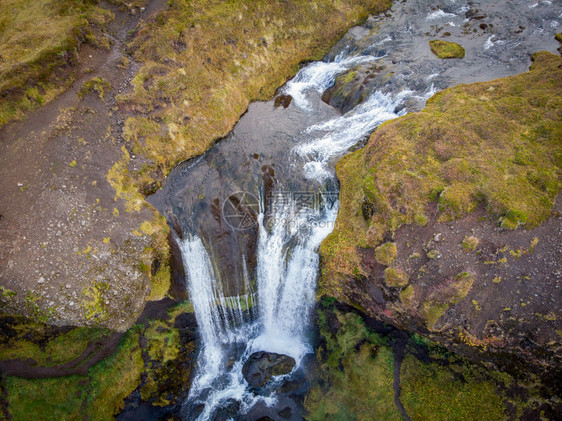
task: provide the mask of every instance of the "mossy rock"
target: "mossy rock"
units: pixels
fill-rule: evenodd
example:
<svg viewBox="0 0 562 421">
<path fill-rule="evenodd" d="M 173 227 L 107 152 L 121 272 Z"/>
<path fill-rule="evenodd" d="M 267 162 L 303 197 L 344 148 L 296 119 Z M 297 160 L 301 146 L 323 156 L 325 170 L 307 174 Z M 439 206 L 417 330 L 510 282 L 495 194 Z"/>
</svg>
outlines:
<svg viewBox="0 0 562 421">
<path fill-rule="evenodd" d="M 396 259 L 397 255 L 397 249 L 396 244 L 392 242 L 388 242 L 380 246 L 375 249 L 375 257 L 378 262 L 386 266 L 389 266 Z"/>
<path fill-rule="evenodd" d="M 431 51 L 438 57 L 442 59 L 459 58 L 463 58 L 465 55 L 465 49 L 460 45 L 454 42 L 445 41 L 441 40 L 430 40 L 429 43 Z"/>
<path fill-rule="evenodd" d="M 392 267 L 385 268 L 384 274 L 387 285 L 391 287 L 403 287 L 407 285 L 409 281 L 407 274 L 403 271 Z"/>
</svg>

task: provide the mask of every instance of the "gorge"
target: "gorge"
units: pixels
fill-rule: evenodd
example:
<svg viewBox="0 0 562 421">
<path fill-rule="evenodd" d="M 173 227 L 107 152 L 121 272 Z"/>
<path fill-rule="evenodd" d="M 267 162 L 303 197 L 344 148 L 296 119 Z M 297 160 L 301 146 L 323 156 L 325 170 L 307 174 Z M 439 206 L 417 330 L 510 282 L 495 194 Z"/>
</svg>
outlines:
<svg viewBox="0 0 562 421">
<path fill-rule="evenodd" d="M 167 159 L 165 165 L 186 157 L 164 177 L 149 178 L 143 186 L 157 186 L 145 199 L 166 218 L 172 255 L 169 268 L 163 255 L 153 254 L 147 268 L 137 269 L 152 281 L 166 266 L 172 282 L 167 298 L 150 304 L 115 351 L 138 377 L 125 387 L 111 415 L 123 420 L 144 419 L 360 419 L 448 419 L 556 417 L 560 410 L 559 308 L 560 222 L 560 59 L 555 38 L 562 10 L 556 2 L 501 1 L 481 2 L 406 0 L 350 29 L 321 60 L 307 63 L 266 102 L 252 102 L 226 137 Z M 140 117 L 139 86 L 121 104 L 132 114 L 124 125 L 123 163 L 138 154 L 144 162 L 160 141 L 166 145 L 158 154 L 173 153 L 183 129 L 168 123 L 165 138 L 154 140 L 168 107 L 157 107 Z M 28 405 L 29 396 L 15 400 L 18 385 L 26 391 L 24 370 L 6 358 L 5 408 Z M 438 37 L 463 45 L 464 58 L 439 59 L 427 41 Z M 96 387 L 99 364 L 79 374 L 93 389 L 80 397 L 88 409 Z M 90 312 L 92 325 L 108 326 L 114 313 L 103 306 Z M 161 80 L 146 75 L 142 95 L 163 95 Z M 89 292 L 95 302 L 108 302 L 110 287 L 98 282 Z M 448 390 L 455 404 L 430 405 Z M 163 229 L 140 225 L 139 240 Z M 121 178 L 121 198 L 127 197 L 130 180 Z M 253 384 L 248 375 L 259 371 L 260 380 Z M 196 118 L 186 115 L 183 119 L 188 128 Z M 489 170 L 489 160 L 499 163 L 495 172 Z M 20 329 L 6 321 L 6 332 Z M 524 168 L 524 178 L 512 168 Z M 273 42 L 264 36 L 263 47 Z M 139 171 L 136 182 L 145 183 Z"/>
</svg>

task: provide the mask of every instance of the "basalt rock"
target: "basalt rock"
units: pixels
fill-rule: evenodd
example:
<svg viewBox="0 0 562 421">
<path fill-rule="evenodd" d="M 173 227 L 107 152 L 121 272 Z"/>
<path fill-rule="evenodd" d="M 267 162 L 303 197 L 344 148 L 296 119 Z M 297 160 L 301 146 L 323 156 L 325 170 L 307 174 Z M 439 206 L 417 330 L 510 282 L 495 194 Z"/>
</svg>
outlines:
<svg viewBox="0 0 562 421">
<path fill-rule="evenodd" d="M 247 382 L 254 388 L 259 388 L 266 384 L 273 376 L 278 376 L 290 373 L 295 365 L 295 360 L 291 357 L 280 354 L 264 352 L 256 352 L 250 356 L 243 366 L 242 372 Z"/>
</svg>

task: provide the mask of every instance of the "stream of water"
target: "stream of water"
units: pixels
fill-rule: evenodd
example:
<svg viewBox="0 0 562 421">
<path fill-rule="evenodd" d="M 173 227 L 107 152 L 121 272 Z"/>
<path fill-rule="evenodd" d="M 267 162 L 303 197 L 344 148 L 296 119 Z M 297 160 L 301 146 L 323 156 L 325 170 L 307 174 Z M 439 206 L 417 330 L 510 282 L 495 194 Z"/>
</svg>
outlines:
<svg viewBox="0 0 562 421">
<path fill-rule="evenodd" d="M 313 351 L 311 324 L 319 266 L 318 247 L 335 226 L 338 204 L 338 185 L 333 166 L 341 156 L 364 141 L 382 122 L 422 108 L 429 97 L 439 90 L 458 83 L 485 80 L 521 72 L 529 68 L 529 53 L 541 49 L 555 50 L 557 46 L 553 40 L 562 12 L 560 4 L 504 0 L 476 3 L 457 0 L 410 0 L 394 5 L 388 17 L 371 17 L 364 25 L 352 29 L 322 61 L 309 64 L 279 91 L 293 100 L 287 108 L 275 107 L 273 102 L 252 104 L 231 134 L 203 157 L 180 166 L 173 171 L 156 206 L 182 229 L 175 237 L 181 251 L 190 299 L 195 311 L 201 338 L 199 365 L 182 414 L 185 419 L 255 419 L 263 414 L 277 420 L 274 410 L 281 400 L 292 409 L 291 419 L 303 419 L 298 405 L 278 392 L 278 387 L 298 371 L 305 356 Z M 251 389 L 242 374 L 242 365 L 257 350 L 292 356 L 297 363 L 292 373 L 275 378 L 260 390 Z M 321 95 L 333 85 L 336 77 L 352 68 L 377 74 L 364 80 L 365 100 L 343 114 L 321 100 Z M 439 60 L 429 51 L 428 38 L 447 31 L 450 39 L 462 43 L 468 51 L 464 60 Z M 224 212 L 235 199 L 234 209 L 244 217 L 235 224 Z"/>
</svg>

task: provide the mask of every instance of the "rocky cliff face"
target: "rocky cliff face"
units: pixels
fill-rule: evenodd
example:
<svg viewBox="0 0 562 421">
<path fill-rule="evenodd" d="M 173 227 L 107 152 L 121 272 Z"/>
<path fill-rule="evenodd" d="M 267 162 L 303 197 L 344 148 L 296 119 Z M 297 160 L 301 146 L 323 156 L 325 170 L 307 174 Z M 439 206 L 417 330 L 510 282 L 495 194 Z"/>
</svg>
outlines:
<svg viewBox="0 0 562 421">
<path fill-rule="evenodd" d="M 536 53 L 531 71 L 517 76 L 448 89 L 432 97 L 424 110 L 384 124 L 370 138 L 365 148 L 346 156 L 338 165 L 338 177 L 341 183 L 341 201 L 337 227 L 321 246 L 322 274 L 320 294 L 330 295 L 349 303 L 372 317 L 425 335 L 459 353 L 492 362 L 503 368 L 514 368 L 520 361 L 540 370 L 560 366 L 560 308 L 556 304 L 560 296 L 561 227 L 560 172 L 562 161 L 561 129 L 562 77 L 559 57 L 549 53 Z"/>
</svg>

